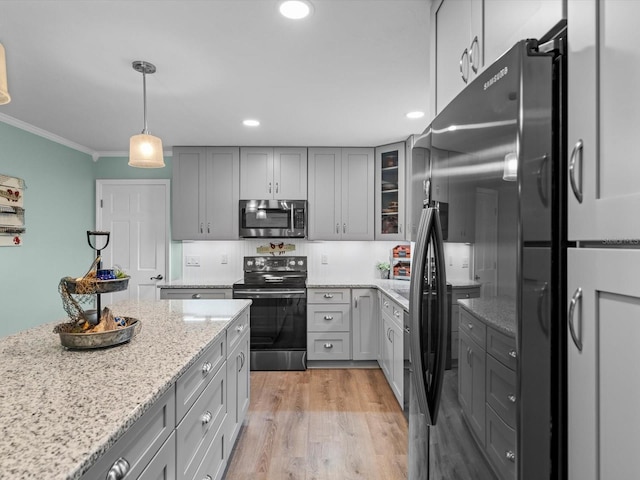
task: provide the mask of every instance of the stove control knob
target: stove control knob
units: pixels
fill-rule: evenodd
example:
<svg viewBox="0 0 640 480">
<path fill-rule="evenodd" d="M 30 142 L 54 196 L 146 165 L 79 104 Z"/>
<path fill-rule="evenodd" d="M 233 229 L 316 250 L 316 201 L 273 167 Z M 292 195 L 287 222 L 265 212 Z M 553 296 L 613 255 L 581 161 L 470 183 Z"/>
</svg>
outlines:
<svg viewBox="0 0 640 480">
<path fill-rule="evenodd" d="M 253 261 L 252 260 L 248 260 L 247 262 L 247 266 L 251 266 L 253 265 Z"/>
<path fill-rule="evenodd" d="M 289 263 L 290 264 L 288 265 L 295 266 L 296 263 L 295 260 L 290 260 Z"/>
<path fill-rule="evenodd" d="M 265 260 L 263 258 L 259 258 L 255 260 L 255 263 L 257 267 L 264 268 L 265 264 Z"/>
<path fill-rule="evenodd" d="M 298 263 L 298 265 L 302 266 L 304 264 L 303 260 L 299 260 Z"/>
</svg>

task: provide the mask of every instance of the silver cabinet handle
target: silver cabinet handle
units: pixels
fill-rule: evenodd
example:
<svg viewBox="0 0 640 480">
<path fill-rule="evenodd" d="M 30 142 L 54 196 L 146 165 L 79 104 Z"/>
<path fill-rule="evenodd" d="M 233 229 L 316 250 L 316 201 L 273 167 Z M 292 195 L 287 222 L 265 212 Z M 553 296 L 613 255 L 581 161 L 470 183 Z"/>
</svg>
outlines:
<svg viewBox="0 0 640 480">
<path fill-rule="evenodd" d="M 346 233 L 346 223 L 343 223 L 343 233 L 347 234 Z"/>
<path fill-rule="evenodd" d="M 106 480 L 120 480 L 124 478 L 127 474 L 129 472 L 130 466 L 128 462 L 125 458 L 121 457 L 116 460 L 107 473 Z"/>
<path fill-rule="evenodd" d="M 325 298 L 329 299 L 333 298 L 333 294 L 327 293 L 326 293 L 322 296 Z"/>
<path fill-rule="evenodd" d="M 473 328 L 473 324 L 469 323 L 468 326 L 469 330 L 472 330 Z"/>
<path fill-rule="evenodd" d="M 461 56 L 459 64 L 460 64 L 460 71 L 461 77 L 465 85 L 468 81 L 468 67 L 469 63 L 468 60 L 469 56 L 468 51 L 466 47 Z M 466 74 L 465 72 L 463 66 L 466 65 Z M 466 61 L 465 59 L 466 56 Z"/>
<path fill-rule="evenodd" d="M 238 356 L 240 360 L 240 366 L 238 370 L 238 372 L 242 371 L 243 368 L 245 363 L 245 356 L 244 352 L 240 352 L 240 353 Z"/>
<path fill-rule="evenodd" d="M 197 293 L 192 295 L 192 299 L 199 299 L 201 298 L 201 294 Z"/>
<path fill-rule="evenodd" d="M 240 333 L 241 332 L 245 329 L 245 324 L 243 324 L 236 327 L 236 332 Z"/>
<path fill-rule="evenodd" d="M 508 394 L 510 395 L 507 395 L 507 399 L 512 403 L 516 403 L 516 396 L 512 394 Z"/>
<path fill-rule="evenodd" d="M 211 363 L 207 361 L 207 362 L 204 363 L 202 367 L 202 371 L 205 375 L 209 373 L 211 371 L 212 365 Z"/>
<path fill-rule="evenodd" d="M 325 343 L 323 346 L 324 348 L 329 349 L 333 348 L 333 344 L 331 343 Z"/>
<path fill-rule="evenodd" d="M 210 475 L 206 475 L 202 480 L 213 480 L 211 476 Z"/>
<path fill-rule="evenodd" d="M 510 350 L 508 353 L 509 356 L 515 359 L 516 357 L 517 359 L 517 352 L 514 350 Z"/>
<path fill-rule="evenodd" d="M 205 425 L 212 421 L 212 414 L 210 411 L 206 411 L 201 417 L 201 421 L 203 425 Z"/>
<path fill-rule="evenodd" d="M 574 195 L 580 204 L 583 200 L 582 183 L 582 164 L 583 142 L 581 138 L 575 145 L 570 156 L 569 165 L 569 175 L 571 187 Z M 575 166 L 577 162 L 579 160 L 580 175 L 579 182 L 579 187 L 576 179 Z"/>
<path fill-rule="evenodd" d="M 275 184 L 275 193 L 279 193 L 279 184 L 277 181 Z"/>
<path fill-rule="evenodd" d="M 333 320 L 333 316 L 327 315 L 325 315 L 324 318 L 324 320 L 331 321 L 329 320 Z"/>
<path fill-rule="evenodd" d="M 506 459 L 512 462 L 515 462 L 515 454 L 514 452 L 509 450 L 510 451 L 506 451 L 505 454 Z"/>
<path fill-rule="evenodd" d="M 384 307 L 387 308 L 389 307 L 389 303 L 386 301 L 384 301 L 383 304 Z"/>
<path fill-rule="evenodd" d="M 474 73 L 478 73 L 478 66 L 476 66 L 475 61 L 476 55 L 474 55 L 474 45 L 476 46 L 476 50 L 479 56 L 479 43 L 478 38 L 479 37 L 475 36 L 470 46 L 469 51 L 469 62 Z"/>
<path fill-rule="evenodd" d="M 211 233 L 211 226 L 210 222 L 208 222 L 207 227 L 207 233 Z"/>
<path fill-rule="evenodd" d="M 336 234 L 339 234 L 339 224 L 336 224 Z"/>
<path fill-rule="evenodd" d="M 272 193 L 272 183 L 270 182 L 268 182 L 268 193 Z"/>
<path fill-rule="evenodd" d="M 396 311 L 394 311 L 394 316 L 398 318 L 400 317 L 400 312 Z"/>
<path fill-rule="evenodd" d="M 574 326 L 574 318 L 575 310 L 577 303 L 581 300 L 582 296 L 582 289 L 578 288 L 573 295 L 571 300 L 567 319 L 572 339 L 579 351 L 582 351 L 583 347 L 582 338 L 582 327 L 580 324 L 580 338 L 576 333 Z M 581 314 L 579 319 L 581 325 Z"/>
<path fill-rule="evenodd" d="M 358 308 L 358 301 L 359 297 L 355 297 L 354 300 L 354 307 L 357 308 Z"/>
<path fill-rule="evenodd" d="M 200 233 L 204 233 L 204 223 L 200 223 Z"/>
</svg>

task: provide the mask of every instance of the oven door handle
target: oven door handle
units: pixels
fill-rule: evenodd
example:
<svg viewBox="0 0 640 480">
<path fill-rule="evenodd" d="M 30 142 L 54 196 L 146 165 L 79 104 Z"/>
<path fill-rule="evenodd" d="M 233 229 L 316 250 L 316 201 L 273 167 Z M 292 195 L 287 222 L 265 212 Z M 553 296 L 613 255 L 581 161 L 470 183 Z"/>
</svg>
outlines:
<svg viewBox="0 0 640 480">
<path fill-rule="evenodd" d="M 259 291 L 253 290 L 249 291 L 237 290 L 233 290 L 233 297 L 237 299 L 250 299 L 273 298 L 306 298 L 306 290 L 297 290 L 275 291 Z"/>
</svg>

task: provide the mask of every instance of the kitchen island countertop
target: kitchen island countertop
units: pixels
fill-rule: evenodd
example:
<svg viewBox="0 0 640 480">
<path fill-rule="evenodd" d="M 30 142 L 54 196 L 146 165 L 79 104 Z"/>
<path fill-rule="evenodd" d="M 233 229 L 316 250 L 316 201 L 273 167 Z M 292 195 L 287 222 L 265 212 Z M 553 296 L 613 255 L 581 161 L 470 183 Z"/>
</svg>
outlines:
<svg viewBox="0 0 640 480">
<path fill-rule="evenodd" d="M 142 329 L 129 343 L 105 349 L 78 351 L 67 350 L 61 346 L 59 336 L 52 332 L 55 325 L 68 319 L 39 326 L 0 339 L 0 478 L 25 479 L 78 479 L 122 436 L 219 336 L 225 334 L 225 328 L 252 303 L 246 300 L 161 300 L 157 301 L 126 301 L 109 306 L 115 315 L 132 317 L 140 320 Z"/>
<path fill-rule="evenodd" d="M 516 330 L 516 306 L 514 298 L 503 296 L 494 297 L 463 299 L 458 300 L 458 304 L 463 308 L 482 320 L 483 322 L 509 336 L 514 337 Z"/>
</svg>

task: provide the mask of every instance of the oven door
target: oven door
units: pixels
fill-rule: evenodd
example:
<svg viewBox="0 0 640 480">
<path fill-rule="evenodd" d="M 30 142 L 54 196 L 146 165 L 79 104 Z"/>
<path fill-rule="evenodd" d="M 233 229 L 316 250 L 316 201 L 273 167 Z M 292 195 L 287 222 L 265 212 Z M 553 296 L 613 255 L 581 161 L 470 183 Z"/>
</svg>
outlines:
<svg viewBox="0 0 640 480">
<path fill-rule="evenodd" d="M 250 289 L 234 289 L 233 298 L 252 300 L 250 311 L 250 330 L 251 370 L 306 370 L 307 320 L 306 289 L 286 289 L 260 288 Z"/>
</svg>

